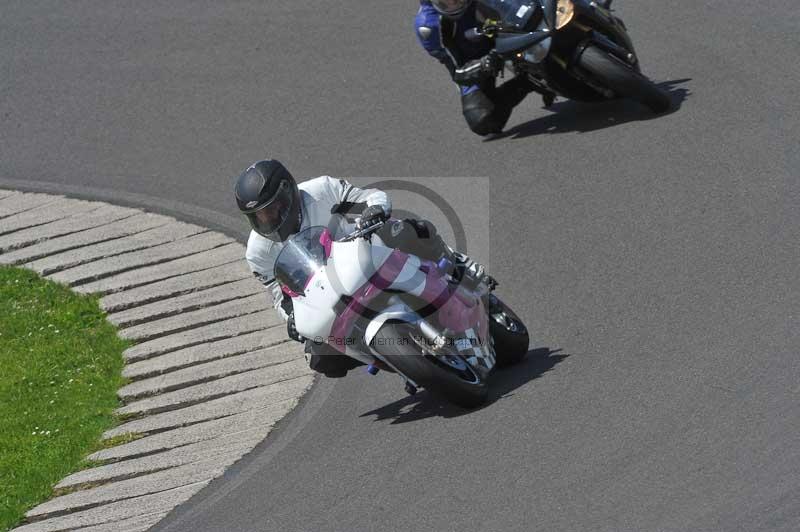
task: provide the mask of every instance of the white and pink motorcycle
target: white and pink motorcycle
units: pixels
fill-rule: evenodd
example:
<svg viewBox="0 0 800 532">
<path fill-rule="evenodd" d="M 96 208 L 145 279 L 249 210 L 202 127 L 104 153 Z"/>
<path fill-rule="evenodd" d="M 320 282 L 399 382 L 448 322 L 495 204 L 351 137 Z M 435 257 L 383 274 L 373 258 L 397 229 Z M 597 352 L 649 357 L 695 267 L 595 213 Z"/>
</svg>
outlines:
<svg viewBox="0 0 800 532">
<path fill-rule="evenodd" d="M 414 394 L 420 386 L 460 406 L 475 407 L 484 403 L 488 396 L 487 380 L 493 368 L 518 362 L 527 353 L 529 337 L 526 327 L 511 309 L 500 301 L 485 282 L 466 278 L 456 281 L 450 261 L 443 259 L 436 263 L 386 247 L 374 233 L 383 223 L 356 230 L 336 242 L 326 227 L 311 227 L 295 235 L 287 242 L 276 260 L 274 273 L 285 295 L 292 298 L 297 332 L 313 342 L 326 342 L 339 352 L 367 364 L 367 371 L 374 375 L 382 368 L 402 376 L 407 393 Z"/>
</svg>

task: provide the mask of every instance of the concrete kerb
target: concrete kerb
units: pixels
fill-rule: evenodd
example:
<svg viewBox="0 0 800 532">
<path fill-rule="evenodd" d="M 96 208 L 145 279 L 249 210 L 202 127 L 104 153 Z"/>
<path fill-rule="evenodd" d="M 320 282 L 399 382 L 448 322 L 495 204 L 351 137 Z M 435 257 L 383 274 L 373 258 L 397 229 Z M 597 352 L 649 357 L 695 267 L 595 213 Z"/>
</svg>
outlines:
<svg viewBox="0 0 800 532">
<path fill-rule="evenodd" d="M 18 265 L 74 286 L 75 291 L 105 293 L 100 304 L 124 337 L 140 342 L 126 351 L 123 375 L 132 381 L 118 392 L 122 402 L 118 413 L 136 417 L 105 432 L 104 439 L 131 434 L 135 440 L 99 451 L 88 457 L 99 465 L 64 478 L 57 488 L 71 490 L 30 510 L 18 532 L 75 530 L 146 531 L 263 440 L 275 424 L 293 408 L 312 383 L 311 371 L 304 365 L 299 345 L 287 341 L 279 318 L 273 310 L 264 310 L 267 300 L 260 285 L 250 274 L 243 260 L 243 246 L 205 228 L 135 209 L 44 194 L 0 190 L 0 264 Z"/>
</svg>

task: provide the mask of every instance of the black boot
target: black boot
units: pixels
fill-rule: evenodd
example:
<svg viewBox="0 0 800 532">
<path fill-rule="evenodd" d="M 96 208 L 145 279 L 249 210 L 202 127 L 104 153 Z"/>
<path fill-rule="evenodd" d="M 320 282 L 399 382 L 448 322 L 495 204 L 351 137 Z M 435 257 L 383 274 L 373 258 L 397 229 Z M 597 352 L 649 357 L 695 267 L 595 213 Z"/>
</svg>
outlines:
<svg viewBox="0 0 800 532">
<path fill-rule="evenodd" d="M 536 90 L 535 86 L 528 78 L 523 75 L 518 75 L 495 89 L 495 98 L 492 98 L 497 102 L 502 102 L 503 105 L 511 109 L 520 104 L 529 93 Z"/>
<path fill-rule="evenodd" d="M 329 378 L 342 378 L 346 376 L 348 371 L 364 364 L 365 363 L 347 356 L 341 353 L 328 344 L 320 342 L 313 342 L 310 340 L 306 340 L 305 345 L 305 352 L 308 356 L 309 368 L 324 375 Z"/>
<path fill-rule="evenodd" d="M 503 115 L 503 108 L 496 106 L 483 90 L 475 90 L 475 91 L 462 95 L 462 109 L 463 115 L 470 129 L 475 133 L 482 136 L 500 132 L 508 117 L 499 124 L 498 115 Z"/>
<path fill-rule="evenodd" d="M 494 278 L 486 272 L 485 267 L 465 254 L 451 250 L 450 259 L 454 264 L 453 278 L 460 283 L 466 283 L 476 286 L 483 281 L 490 290 L 494 290 L 498 284 Z"/>
<path fill-rule="evenodd" d="M 514 108 L 521 103 L 528 94 L 535 91 L 539 92 L 537 88 L 528 78 L 523 75 L 518 75 L 495 89 L 492 98 L 495 103 L 495 109 L 492 115 L 492 121 L 494 132 L 501 132 L 507 123 Z"/>
</svg>

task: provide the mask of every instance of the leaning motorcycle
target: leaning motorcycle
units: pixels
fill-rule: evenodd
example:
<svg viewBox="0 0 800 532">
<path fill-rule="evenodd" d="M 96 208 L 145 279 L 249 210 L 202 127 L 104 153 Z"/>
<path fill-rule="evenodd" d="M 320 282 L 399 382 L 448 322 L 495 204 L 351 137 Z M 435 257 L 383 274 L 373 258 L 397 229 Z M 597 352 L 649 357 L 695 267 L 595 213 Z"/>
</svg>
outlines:
<svg viewBox="0 0 800 532">
<path fill-rule="evenodd" d="M 639 61 L 624 22 L 610 11 L 611 0 L 477 0 L 489 15 L 480 27 L 467 30 L 466 38 L 475 41 L 487 38 L 494 39 L 494 53 L 498 55 L 515 74 L 527 76 L 543 95 L 547 106 L 558 95 L 579 101 L 597 101 L 622 97 L 638 101 L 657 113 L 666 112 L 671 106 L 670 96 L 641 73 Z"/>
<path fill-rule="evenodd" d="M 470 408 L 483 404 L 488 398 L 487 380 L 494 367 L 516 363 L 526 355 L 529 340 L 528 331 L 516 314 L 498 298 L 484 280 L 457 277 L 449 260 L 427 261 L 384 245 L 374 233 L 383 223 L 359 228 L 336 241 L 327 227 L 311 227 L 295 235 L 287 241 L 276 260 L 274 274 L 285 296 L 292 298 L 296 327 L 299 334 L 313 342 L 325 342 L 340 352 L 366 364 L 368 372 L 374 375 L 382 368 L 403 377 L 407 393 L 414 394 L 420 386 L 458 405 Z"/>
</svg>

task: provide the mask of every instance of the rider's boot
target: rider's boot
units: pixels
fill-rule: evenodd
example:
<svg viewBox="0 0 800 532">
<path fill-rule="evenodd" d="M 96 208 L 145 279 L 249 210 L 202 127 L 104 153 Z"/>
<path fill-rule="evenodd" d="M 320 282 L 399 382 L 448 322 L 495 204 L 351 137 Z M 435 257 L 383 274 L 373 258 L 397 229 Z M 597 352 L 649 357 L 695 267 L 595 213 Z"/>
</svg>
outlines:
<svg viewBox="0 0 800 532">
<path fill-rule="evenodd" d="M 495 100 L 510 109 L 512 109 L 521 103 L 529 93 L 536 90 L 536 86 L 524 75 L 518 75 L 497 87 L 495 91 Z"/>
<path fill-rule="evenodd" d="M 496 88 L 493 98 L 495 102 L 495 109 L 493 113 L 492 120 L 493 125 L 492 130 L 493 134 L 502 132 L 511 115 L 513 109 L 522 102 L 527 95 L 534 90 L 534 87 L 528 79 L 523 76 L 519 75 Z"/>
<path fill-rule="evenodd" d="M 458 282 L 467 282 L 477 284 L 484 282 L 490 290 L 494 290 L 498 284 L 494 278 L 486 272 L 485 267 L 465 254 L 451 249 L 450 260 L 454 263 L 453 278 Z"/>
</svg>

